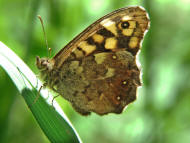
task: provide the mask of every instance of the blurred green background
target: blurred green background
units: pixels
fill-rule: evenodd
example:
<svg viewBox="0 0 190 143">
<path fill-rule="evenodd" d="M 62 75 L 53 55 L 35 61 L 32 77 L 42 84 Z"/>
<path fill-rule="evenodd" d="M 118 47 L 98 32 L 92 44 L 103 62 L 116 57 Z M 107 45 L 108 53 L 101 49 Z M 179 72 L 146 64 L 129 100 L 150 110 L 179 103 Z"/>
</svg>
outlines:
<svg viewBox="0 0 190 143">
<path fill-rule="evenodd" d="M 102 117 L 95 114 L 87 117 L 83 117 L 74 111 L 70 105 L 65 100 L 60 97 L 56 98 L 75 127 L 84 143 L 146 143 L 190 143 L 190 0 L 99 0 L 0 0 L 0 40 L 18 54 L 37 75 L 39 73 L 35 65 L 35 58 L 38 54 L 40 57 L 47 56 L 47 52 L 40 22 L 37 18 L 37 15 L 41 15 L 44 21 L 48 41 L 49 45 L 52 49 L 52 56 L 56 53 L 85 28 L 93 22 L 104 15 L 116 9 L 131 5 L 140 5 L 145 7 L 149 14 L 151 21 L 150 29 L 145 38 L 140 55 L 140 59 L 143 73 L 143 85 L 139 90 L 138 95 L 138 99 L 132 104 L 120 115 L 110 114 Z M 0 143 L 47 143 L 49 142 L 39 127 L 25 103 L 13 84 L 11 80 L 4 71 L 0 67 Z"/>
</svg>

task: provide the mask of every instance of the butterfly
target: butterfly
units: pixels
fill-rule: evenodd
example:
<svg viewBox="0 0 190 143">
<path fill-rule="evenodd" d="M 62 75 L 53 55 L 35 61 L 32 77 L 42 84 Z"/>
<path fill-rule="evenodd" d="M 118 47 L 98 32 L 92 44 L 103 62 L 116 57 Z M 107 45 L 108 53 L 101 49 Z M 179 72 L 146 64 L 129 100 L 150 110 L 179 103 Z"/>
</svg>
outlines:
<svg viewBox="0 0 190 143">
<path fill-rule="evenodd" d="M 92 24 L 70 42 L 63 48 L 52 58 L 36 58 L 36 64 L 41 74 L 41 78 L 48 87 L 60 95 L 65 99 L 70 102 L 74 109 L 82 115 L 89 115 L 92 111 L 100 115 L 104 115 L 110 113 L 114 113 L 118 114 L 122 112 L 125 107 L 136 99 L 136 93 L 137 87 L 141 86 L 140 75 L 140 70 L 136 63 L 136 56 L 141 46 L 145 33 L 148 31 L 150 22 L 148 14 L 145 9 L 139 6 L 135 6 L 131 7 L 127 7 L 116 10 L 104 16 Z"/>
</svg>

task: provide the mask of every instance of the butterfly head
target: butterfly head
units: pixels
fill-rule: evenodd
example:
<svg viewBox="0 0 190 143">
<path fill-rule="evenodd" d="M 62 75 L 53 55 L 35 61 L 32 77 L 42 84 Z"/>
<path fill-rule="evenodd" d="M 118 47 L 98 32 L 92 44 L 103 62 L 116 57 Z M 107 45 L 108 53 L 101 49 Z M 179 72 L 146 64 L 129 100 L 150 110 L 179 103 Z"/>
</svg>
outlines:
<svg viewBox="0 0 190 143">
<path fill-rule="evenodd" d="M 53 65 L 54 65 L 52 61 L 50 59 L 46 58 L 40 58 L 38 55 L 36 58 L 36 64 L 38 69 L 42 71 L 51 71 L 53 69 Z"/>
</svg>

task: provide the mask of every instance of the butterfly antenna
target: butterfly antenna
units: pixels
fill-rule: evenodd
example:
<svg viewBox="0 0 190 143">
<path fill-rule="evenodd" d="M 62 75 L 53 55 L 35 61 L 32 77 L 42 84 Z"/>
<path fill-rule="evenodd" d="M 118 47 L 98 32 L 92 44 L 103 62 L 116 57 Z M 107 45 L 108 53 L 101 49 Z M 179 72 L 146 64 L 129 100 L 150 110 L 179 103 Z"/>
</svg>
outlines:
<svg viewBox="0 0 190 143">
<path fill-rule="evenodd" d="M 43 21 L 40 15 L 38 15 L 38 17 L 41 23 L 43 31 L 44 36 L 47 49 L 48 53 L 48 57 L 50 58 L 51 54 L 51 48 L 48 47 L 48 43 L 46 34 L 44 26 Z"/>
</svg>

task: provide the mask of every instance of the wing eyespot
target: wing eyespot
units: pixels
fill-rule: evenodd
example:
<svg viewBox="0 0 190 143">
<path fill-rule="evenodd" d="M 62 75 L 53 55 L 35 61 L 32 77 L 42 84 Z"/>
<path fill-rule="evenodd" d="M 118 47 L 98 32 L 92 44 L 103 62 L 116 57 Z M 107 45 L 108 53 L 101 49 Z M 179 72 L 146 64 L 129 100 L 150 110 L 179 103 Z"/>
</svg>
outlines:
<svg viewBox="0 0 190 143">
<path fill-rule="evenodd" d="M 130 25 L 128 21 L 125 21 L 121 23 L 121 28 L 123 29 L 127 29 L 129 26 Z"/>
</svg>

